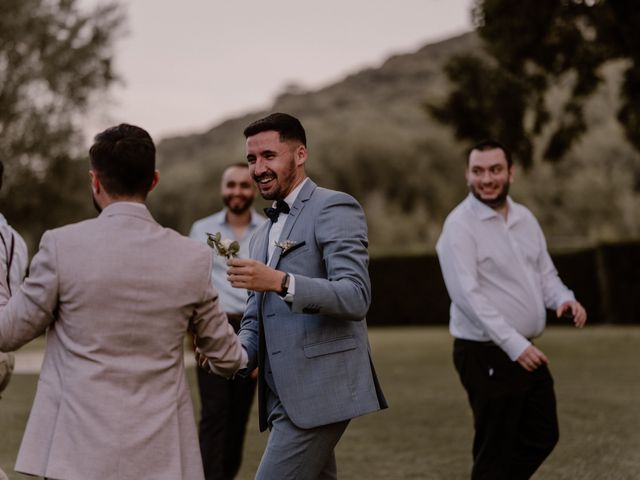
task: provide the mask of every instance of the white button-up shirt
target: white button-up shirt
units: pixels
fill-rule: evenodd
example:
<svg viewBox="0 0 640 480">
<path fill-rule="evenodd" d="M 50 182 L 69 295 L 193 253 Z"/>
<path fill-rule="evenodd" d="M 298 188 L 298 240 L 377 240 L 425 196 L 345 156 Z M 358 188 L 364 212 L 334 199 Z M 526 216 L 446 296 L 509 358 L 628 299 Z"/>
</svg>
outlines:
<svg viewBox="0 0 640 480">
<path fill-rule="evenodd" d="M 546 319 L 546 308 L 555 309 L 566 301 L 575 300 L 573 293 L 563 284 L 548 253 L 545 239 L 537 220 L 527 208 L 508 198 L 508 213 L 506 221 L 502 215 L 470 195 L 453 210 L 447 218 L 436 247 L 445 283 L 452 301 L 450 312 L 450 330 L 453 337 L 477 341 L 491 341 L 500 346 L 514 362 L 530 344 L 529 339 L 539 336 L 544 330 Z"/>
<path fill-rule="evenodd" d="M 278 221 L 272 224 L 269 231 L 268 246 L 268 260 L 267 264 L 270 264 L 277 242 L 285 239 L 280 239 L 288 214 L 280 212 L 278 217 Z M 285 197 L 284 201 L 291 207 L 292 207 L 300 192 L 305 183 L 308 181 L 308 176 L 293 190 Z M 289 280 L 288 292 L 283 298 L 284 301 L 291 303 L 293 302 L 295 293 L 295 277 L 291 274 Z M 277 202 L 273 202 L 273 206 L 274 208 Z"/>
<path fill-rule="evenodd" d="M 9 287 L 13 295 L 20 287 L 27 271 L 28 263 L 28 252 L 26 244 L 22 237 L 8 224 L 4 216 L 0 213 L 0 264 L 4 268 L 0 269 L 5 275 L 9 266 Z"/>
</svg>

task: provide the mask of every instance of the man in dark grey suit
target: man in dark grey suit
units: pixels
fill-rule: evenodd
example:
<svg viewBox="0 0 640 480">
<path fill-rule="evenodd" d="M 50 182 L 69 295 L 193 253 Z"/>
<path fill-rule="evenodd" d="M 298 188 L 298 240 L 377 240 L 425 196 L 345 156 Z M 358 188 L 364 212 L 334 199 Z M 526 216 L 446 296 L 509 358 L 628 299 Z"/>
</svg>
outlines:
<svg viewBox="0 0 640 480">
<path fill-rule="evenodd" d="M 251 259 L 230 259 L 228 274 L 232 286 L 251 290 L 239 335 L 249 357 L 249 370 L 259 365 L 259 411 L 261 432 L 269 427 L 270 435 L 256 478 L 265 480 L 337 478 L 334 450 L 350 419 L 388 407 L 373 368 L 368 340 L 365 316 L 370 304 L 370 282 L 368 273 L 367 230 L 364 213 L 355 199 L 344 193 L 318 187 L 304 174 L 307 155 L 305 130 L 297 119 L 287 114 L 275 113 L 253 123 L 245 129 L 247 158 L 251 174 L 264 198 L 275 202 L 267 212 L 270 219 L 255 232 L 250 248 Z"/>
</svg>

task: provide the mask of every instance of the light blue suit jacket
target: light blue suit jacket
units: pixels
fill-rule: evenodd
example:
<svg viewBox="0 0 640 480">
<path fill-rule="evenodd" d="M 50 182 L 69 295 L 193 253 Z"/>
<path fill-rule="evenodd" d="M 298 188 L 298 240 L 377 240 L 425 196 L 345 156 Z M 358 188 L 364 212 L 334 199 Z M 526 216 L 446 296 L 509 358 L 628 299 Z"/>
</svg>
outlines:
<svg viewBox="0 0 640 480">
<path fill-rule="evenodd" d="M 364 214 L 358 202 L 347 194 L 318 187 L 310 179 L 302 188 L 287 217 L 280 239 L 296 242 L 294 247 L 285 252 L 277 247 L 269 265 L 295 276 L 295 294 L 293 303 L 284 302 L 276 293 L 250 292 L 239 336 L 249 355 L 249 369 L 260 366 L 259 395 L 260 430 L 268 428 L 265 398 L 264 360 L 267 353 L 278 395 L 291 421 L 300 428 L 310 428 L 342 421 L 387 407 L 386 401 L 379 385 L 371 359 L 365 316 L 370 305 L 371 293 L 368 271 L 367 230 Z M 266 221 L 255 233 L 250 248 L 251 258 L 266 261 L 270 223 Z"/>
</svg>

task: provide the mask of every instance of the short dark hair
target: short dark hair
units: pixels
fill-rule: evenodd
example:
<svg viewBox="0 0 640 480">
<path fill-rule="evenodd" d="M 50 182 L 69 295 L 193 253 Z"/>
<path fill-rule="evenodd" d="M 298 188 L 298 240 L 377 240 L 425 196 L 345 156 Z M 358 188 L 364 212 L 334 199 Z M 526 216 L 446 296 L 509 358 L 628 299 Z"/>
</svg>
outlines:
<svg viewBox="0 0 640 480">
<path fill-rule="evenodd" d="M 303 144 L 306 148 L 306 133 L 300 121 L 291 115 L 284 113 L 273 113 L 265 117 L 255 121 L 245 128 L 244 133 L 245 138 L 267 131 L 275 131 L 279 133 L 281 141 L 296 140 Z"/>
<path fill-rule="evenodd" d="M 498 149 L 502 150 L 505 156 L 508 166 L 511 167 L 513 163 L 511 151 L 503 144 L 497 141 L 491 139 L 487 139 L 479 142 L 475 145 L 469 149 L 467 157 L 467 163 L 468 165 L 470 153 L 475 150 L 480 151 L 486 151 L 491 150 Z"/>
<path fill-rule="evenodd" d="M 123 123 L 117 126 L 109 128 L 95 136 L 94 142 L 89 151 L 91 164 L 104 188 L 111 196 L 139 196 L 146 197 L 151 187 L 155 171 L 155 147 L 152 139 L 148 132 L 139 127 Z"/>
</svg>

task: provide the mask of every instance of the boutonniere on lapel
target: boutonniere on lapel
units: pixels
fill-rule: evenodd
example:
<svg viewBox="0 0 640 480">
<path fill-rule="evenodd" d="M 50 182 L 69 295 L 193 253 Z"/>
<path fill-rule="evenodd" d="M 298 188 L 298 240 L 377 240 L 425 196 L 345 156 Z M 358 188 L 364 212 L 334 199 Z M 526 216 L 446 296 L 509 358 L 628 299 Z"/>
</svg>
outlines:
<svg viewBox="0 0 640 480">
<path fill-rule="evenodd" d="M 213 234 L 206 232 L 207 238 L 207 243 L 210 247 L 214 249 L 219 256 L 223 256 L 229 259 L 237 256 L 239 251 L 240 247 L 239 243 L 235 240 L 226 239 L 222 239 L 220 232 Z"/>
<path fill-rule="evenodd" d="M 275 247 L 282 249 L 280 257 L 283 257 L 292 251 L 304 245 L 306 241 L 299 242 L 287 239 L 283 241 L 277 242 L 279 241 L 274 241 Z"/>
</svg>

